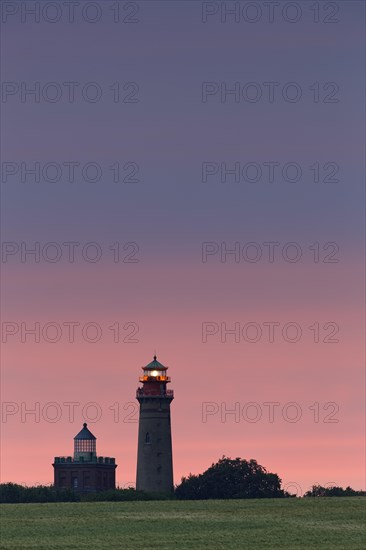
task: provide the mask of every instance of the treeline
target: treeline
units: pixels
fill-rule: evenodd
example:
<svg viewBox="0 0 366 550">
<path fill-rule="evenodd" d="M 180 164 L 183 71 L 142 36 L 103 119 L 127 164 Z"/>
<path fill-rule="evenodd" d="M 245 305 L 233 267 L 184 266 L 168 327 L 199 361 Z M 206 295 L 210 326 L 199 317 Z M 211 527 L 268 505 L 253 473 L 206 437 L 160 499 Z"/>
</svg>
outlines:
<svg viewBox="0 0 366 550">
<path fill-rule="evenodd" d="M 271 473 L 254 460 L 247 461 L 240 458 L 232 459 L 224 457 L 200 475 L 190 475 L 186 478 L 182 478 L 181 484 L 176 487 L 175 494 L 178 499 L 229 499 L 272 498 L 282 498 L 297 497 L 280 488 L 282 481 L 277 474 Z M 345 489 L 336 486 L 326 488 L 319 485 L 314 485 L 311 490 L 304 494 L 304 497 L 358 496 L 366 496 L 366 491 L 356 491 L 349 487 Z"/>
<path fill-rule="evenodd" d="M 57 489 L 52 486 L 46 486 L 26 487 L 12 483 L 0 484 L 0 503 L 38 503 L 61 502 L 77 502 L 106 501 L 124 501 L 163 500 L 175 498 L 174 495 L 155 494 L 151 494 L 133 489 L 119 489 L 89 493 L 83 494 L 77 493 L 70 489 Z"/>
<path fill-rule="evenodd" d="M 0 484 L 0 503 L 30 503 L 96 501 L 126 501 L 178 499 L 183 500 L 224 499 L 282 498 L 296 497 L 280 488 L 282 482 L 277 474 L 271 473 L 253 459 L 248 461 L 240 458 L 231 459 L 224 456 L 218 461 L 201 474 L 183 477 L 180 483 L 172 494 L 151 494 L 131 488 L 81 494 L 69 489 L 57 489 L 51 486 L 26 487 L 12 483 Z M 365 491 L 356 491 L 349 487 L 344 488 L 340 487 L 323 487 L 319 485 L 314 485 L 311 490 L 305 493 L 304 497 L 361 496 L 366 496 Z"/>
<path fill-rule="evenodd" d="M 304 497 L 330 497 L 334 496 L 338 497 L 343 496 L 347 497 L 350 496 L 366 496 L 366 491 L 359 491 L 355 490 L 348 486 L 344 489 L 338 486 L 327 487 L 327 488 L 320 485 L 314 485 L 311 490 L 310 490 L 304 494 Z"/>
<path fill-rule="evenodd" d="M 71 502 L 79 500 L 77 495 L 71 490 L 58 490 L 52 487 L 46 486 L 25 487 L 22 485 L 12 483 L 0 484 L 0 503 L 31 503 L 54 502 Z"/>
</svg>

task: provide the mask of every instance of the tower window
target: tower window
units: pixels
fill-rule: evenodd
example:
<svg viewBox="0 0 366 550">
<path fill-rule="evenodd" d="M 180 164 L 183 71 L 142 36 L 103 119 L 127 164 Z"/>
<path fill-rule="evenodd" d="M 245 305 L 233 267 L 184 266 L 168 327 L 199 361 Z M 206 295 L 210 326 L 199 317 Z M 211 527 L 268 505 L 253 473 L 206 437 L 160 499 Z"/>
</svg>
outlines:
<svg viewBox="0 0 366 550">
<path fill-rule="evenodd" d="M 145 436 L 145 444 L 151 444 L 151 440 L 149 432 L 147 432 Z"/>
<path fill-rule="evenodd" d="M 66 476 L 62 474 L 60 474 L 59 477 L 59 486 L 63 488 L 66 486 Z"/>
</svg>

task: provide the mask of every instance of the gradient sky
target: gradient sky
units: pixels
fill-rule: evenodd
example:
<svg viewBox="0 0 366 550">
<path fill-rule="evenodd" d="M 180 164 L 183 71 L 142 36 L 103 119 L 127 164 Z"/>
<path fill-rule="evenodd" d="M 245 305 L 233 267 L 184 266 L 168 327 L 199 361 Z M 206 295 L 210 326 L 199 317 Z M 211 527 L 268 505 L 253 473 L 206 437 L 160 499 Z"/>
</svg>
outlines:
<svg viewBox="0 0 366 550">
<path fill-rule="evenodd" d="M 364 488 L 363 420 L 363 341 L 364 113 L 364 2 L 339 0 L 338 23 L 322 23 L 328 13 L 320 1 L 320 22 L 315 24 L 309 2 L 297 2 L 303 14 L 297 23 L 286 22 L 281 15 L 284 1 L 270 24 L 262 1 L 263 18 L 256 23 L 219 20 L 224 1 L 211 3 L 220 10 L 203 23 L 201 1 L 140 1 L 136 23 L 113 23 L 110 1 L 99 2 L 102 20 L 93 24 L 84 21 L 77 9 L 74 23 L 69 23 L 65 11 L 58 23 L 21 21 L 21 2 L 8 2 L 20 10 L 2 23 L 2 81 L 31 86 L 55 82 L 63 86 L 62 99 L 55 103 L 21 99 L 20 93 L 3 98 L 2 161 L 17 165 L 56 162 L 98 163 L 103 172 L 99 182 L 82 181 L 79 170 L 72 184 L 65 169 L 59 182 L 21 180 L 19 173 L 2 179 L 2 241 L 18 244 L 81 242 L 97 242 L 102 250 L 101 260 L 90 264 L 77 252 L 74 264 L 68 261 L 65 246 L 59 262 L 3 255 L 2 322 L 19 325 L 19 332 L 2 344 L 2 407 L 19 407 L 19 412 L 2 418 L 2 481 L 49 483 L 53 480 L 52 457 L 72 453 L 73 438 L 85 420 L 96 437 L 98 454 L 117 457 L 117 481 L 122 485 L 135 480 L 137 445 L 137 404 L 135 397 L 141 367 L 149 362 L 156 349 L 159 361 L 168 366 L 176 399 L 172 403 L 173 444 L 175 483 L 190 472 L 198 474 L 222 456 L 252 458 L 280 476 L 284 483 L 296 482 L 304 492 L 315 482 Z M 202 103 L 202 83 L 249 83 L 279 82 L 274 101 L 220 101 L 219 93 Z M 255 163 L 279 162 L 280 170 L 271 184 L 265 175 L 257 183 L 212 177 L 202 183 L 202 163 Z M 21 340 L 21 322 L 30 327 L 36 323 L 97 323 L 103 333 L 97 343 L 86 342 L 77 328 L 74 342 L 69 342 L 66 328 L 59 342 Z M 257 243 L 280 242 L 275 261 L 235 262 L 231 255 L 222 263 L 219 253 L 202 262 L 202 243 Z M 202 340 L 202 323 L 226 323 L 227 328 L 257 322 L 264 332 L 256 344 L 230 336 L 222 343 L 219 333 Z M 98 83 L 104 94 L 99 102 L 87 103 L 77 91 L 74 103 L 68 103 L 63 82 Z M 137 82 L 139 91 L 137 103 L 114 103 L 110 86 L 116 83 Z M 42 409 L 50 402 L 58 403 L 62 413 L 58 422 L 21 415 L 21 406 L 31 409 L 37 401 Z M 138 183 L 114 183 L 110 165 L 134 162 L 139 166 Z M 110 245 L 137 242 L 137 263 L 114 262 Z M 138 324 L 137 342 L 114 342 L 110 325 Z M 311 166 L 318 161 L 322 179 L 328 162 L 338 164 L 337 182 L 314 182 Z M 280 252 L 287 242 L 297 242 L 304 254 L 296 264 L 284 260 Z M 295 321 L 302 329 L 301 340 L 290 344 L 280 335 L 284 324 Z M 303 92 L 298 103 L 283 101 L 281 89 L 287 82 L 296 82 Z M 281 176 L 281 166 L 293 161 L 302 167 L 301 180 L 290 183 Z M 80 414 L 83 405 L 98 402 L 103 416 L 94 423 Z M 303 413 L 298 422 L 288 422 L 281 411 L 294 401 Z M 258 423 L 245 419 L 246 404 L 253 402 L 263 409 Z M 338 84 L 337 102 L 323 103 L 329 81 Z M 322 261 L 331 249 L 321 250 L 329 241 L 338 245 L 335 263 Z M 339 326 L 338 343 L 323 342 L 330 329 L 326 322 Z M 268 341 L 265 322 L 280 323 L 273 343 Z M 237 402 L 242 414 L 236 423 L 233 415 L 221 418 L 220 412 L 234 408 Z M 211 403 L 217 412 L 202 421 L 202 403 Z M 78 402 L 73 423 L 68 419 L 66 402 Z M 269 421 L 266 402 L 278 402 L 273 423 Z M 319 81 L 321 100 L 315 103 L 310 86 Z M 320 242 L 320 261 L 316 263 L 310 246 Z M 320 324 L 320 342 L 314 342 L 313 323 Z M 118 423 L 111 409 L 117 402 L 121 411 Z M 314 422 L 314 403 L 319 403 L 319 422 Z M 132 10 L 121 1 L 121 18 Z M 121 329 L 122 340 L 132 328 Z"/>
</svg>

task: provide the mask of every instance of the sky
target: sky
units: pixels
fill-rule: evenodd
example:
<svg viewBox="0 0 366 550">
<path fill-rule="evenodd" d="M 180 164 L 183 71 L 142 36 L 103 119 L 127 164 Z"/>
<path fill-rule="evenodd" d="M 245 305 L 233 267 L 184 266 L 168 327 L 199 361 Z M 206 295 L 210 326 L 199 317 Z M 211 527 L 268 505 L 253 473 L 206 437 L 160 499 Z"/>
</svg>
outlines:
<svg viewBox="0 0 366 550">
<path fill-rule="evenodd" d="M 97 454 L 116 457 L 119 486 L 135 483 L 138 409 L 135 394 L 142 366 L 150 362 L 156 350 L 159 361 L 168 366 L 175 395 L 171 408 L 175 484 L 186 474 L 202 472 L 223 455 L 256 460 L 300 495 L 316 483 L 364 488 L 364 293 L 364 39 L 364 2 L 235 2 L 161 1 L 115 2 L 107 0 L 70 5 L 51 2 L 2 2 L 2 308 L 2 480 L 28 484 L 53 482 L 52 457 L 72 454 L 73 439 L 85 420 L 97 439 Z"/>
</svg>

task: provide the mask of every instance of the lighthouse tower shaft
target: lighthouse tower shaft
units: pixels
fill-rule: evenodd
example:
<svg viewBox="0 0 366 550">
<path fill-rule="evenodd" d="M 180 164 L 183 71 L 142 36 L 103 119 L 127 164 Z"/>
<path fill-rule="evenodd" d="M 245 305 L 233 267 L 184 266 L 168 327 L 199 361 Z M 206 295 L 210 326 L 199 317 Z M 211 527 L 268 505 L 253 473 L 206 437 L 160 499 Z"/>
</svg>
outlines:
<svg viewBox="0 0 366 550">
<path fill-rule="evenodd" d="M 148 492 L 168 493 L 174 491 L 171 426 L 170 404 L 174 397 L 172 390 L 167 390 L 166 386 L 170 379 L 166 374 L 167 368 L 157 361 L 155 355 L 153 360 L 150 364 L 143 368 L 144 372 L 140 380 L 144 386 L 137 390 L 136 397 L 140 404 L 137 465 L 136 489 Z"/>
</svg>

